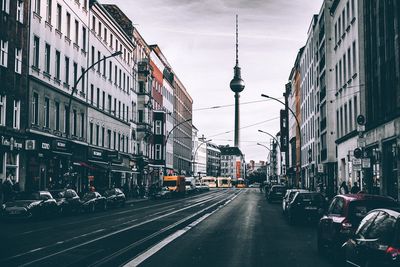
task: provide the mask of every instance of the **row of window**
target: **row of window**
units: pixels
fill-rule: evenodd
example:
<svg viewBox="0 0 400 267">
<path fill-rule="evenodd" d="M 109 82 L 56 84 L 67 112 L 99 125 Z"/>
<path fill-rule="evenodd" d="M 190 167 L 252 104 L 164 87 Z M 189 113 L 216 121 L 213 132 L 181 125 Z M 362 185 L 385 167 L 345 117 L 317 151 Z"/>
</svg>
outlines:
<svg viewBox="0 0 400 267">
<path fill-rule="evenodd" d="M 91 65 L 102 59 L 104 60 L 98 63 L 96 67 L 98 74 L 102 74 L 105 78 L 109 80 L 110 83 L 114 82 L 114 85 L 117 86 L 125 92 L 129 92 L 131 84 L 131 79 L 129 73 L 127 73 L 120 68 L 119 69 L 116 63 L 113 67 L 113 64 L 111 60 L 107 62 L 105 59 L 106 55 L 102 55 L 100 51 L 97 51 L 97 59 L 96 54 L 95 47 L 91 45 Z M 95 71 L 94 67 L 92 70 Z M 114 76 L 113 74 L 114 71 Z"/>
<path fill-rule="evenodd" d="M 353 96 L 355 97 L 351 99 L 346 103 L 339 108 L 338 108 L 336 112 L 337 128 L 337 138 L 340 138 L 351 132 L 356 129 L 357 125 L 356 120 L 358 113 L 358 109 L 357 96 Z"/>
<path fill-rule="evenodd" d="M 335 66 L 335 76 L 336 90 L 338 90 L 347 84 L 357 72 L 357 52 L 356 41 L 353 41 L 352 46 L 347 48 L 347 52 L 346 54 L 346 50 L 343 55 Z"/>
<path fill-rule="evenodd" d="M 129 142 L 129 136 L 124 134 L 118 133 L 115 130 L 107 129 L 103 126 L 101 128 L 99 124 L 95 124 L 91 121 L 89 124 L 89 131 L 88 135 L 89 141 L 88 139 L 89 144 L 107 148 L 117 150 L 123 152 L 128 152 Z"/>
<path fill-rule="evenodd" d="M 16 2 L 16 9 L 17 7 L 16 14 L 16 21 L 22 24 L 23 24 L 23 15 L 24 1 L 18 0 Z M 2 0 L 1 7 L 1 11 L 2 11 L 7 14 L 11 13 L 10 12 L 10 0 Z"/>
<path fill-rule="evenodd" d="M 20 101 L 18 100 L 14 100 L 13 102 L 13 106 L 12 127 L 15 129 L 20 129 Z M 6 95 L 0 95 L 0 126 L 6 126 L 6 116 L 7 108 L 6 103 L 7 99 Z"/>
<path fill-rule="evenodd" d="M 116 35 L 114 39 L 114 36 L 111 31 L 108 34 L 108 29 L 99 19 L 97 23 L 97 20 L 95 15 L 93 15 L 92 18 L 91 29 L 93 33 L 97 34 L 97 37 L 104 42 L 105 45 L 109 45 L 110 49 L 115 52 L 119 51 L 123 53 L 120 55 L 121 60 L 122 58 L 129 66 L 131 63 L 131 53 L 127 51 L 127 50 L 123 45 L 118 39 Z"/>
<path fill-rule="evenodd" d="M 0 40 L 0 66 L 7 67 L 8 67 L 8 58 L 9 52 L 8 45 L 8 41 Z M 15 72 L 21 74 L 22 66 L 22 49 L 18 48 L 15 48 Z"/>
<path fill-rule="evenodd" d="M 68 119 L 68 105 L 63 105 L 58 101 L 51 101 L 49 97 L 44 97 L 42 104 L 38 93 L 34 92 L 32 96 L 32 117 L 31 123 L 36 126 L 42 125 L 45 129 L 53 129 L 58 132 L 62 132 L 67 133 L 68 129 L 67 125 Z M 85 113 L 83 112 L 79 113 L 76 109 L 72 109 L 72 117 L 71 132 L 72 136 L 84 138 L 85 134 Z M 44 114 L 40 114 L 41 111 Z M 43 120 L 43 123 L 40 121 Z"/>
<path fill-rule="evenodd" d="M 351 24 L 354 20 L 356 16 L 355 9 L 356 5 L 355 0 L 351 0 L 351 8 L 350 5 L 350 0 L 348 0 L 346 4 L 342 10 L 341 15 L 339 15 L 337 20 L 334 25 L 335 45 L 340 45 L 341 39 L 345 35 L 349 28 Z M 350 13 L 351 10 L 351 15 Z"/>
<path fill-rule="evenodd" d="M 130 116 L 133 120 L 136 117 L 134 113 L 136 109 L 136 103 L 131 102 L 131 115 L 130 110 L 128 104 L 123 103 L 119 100 L 117 98 L 113 98 L 109 93 L 107 96 L 107 105 L 106 102 L 106 92 L 97 88 L 95 93 L 94 85 L 92 83 L 90 86 L 89 99 L 89 103 L 93 106 L 106 112 L 124 121 L 129 122 Z M 96 97 L 96 102 L 95 100 Z"/>
</svg>

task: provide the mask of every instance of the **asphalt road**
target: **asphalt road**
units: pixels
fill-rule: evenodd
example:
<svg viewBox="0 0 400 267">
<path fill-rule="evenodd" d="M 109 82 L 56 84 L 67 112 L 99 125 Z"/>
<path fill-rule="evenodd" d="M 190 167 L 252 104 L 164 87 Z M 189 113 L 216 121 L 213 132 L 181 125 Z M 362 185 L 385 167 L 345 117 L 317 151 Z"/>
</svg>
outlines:
<svg viewBox="0 0 400 267">
<path fill-rule="evenodd" d="M 138 266 L 280 266 L 331 266 L 329 262 L 319 257 L 316 251 L 316 234 L 314 226 L 289 226 L 282 216 L 279 204 L 268 204 L 258 189 L 216 189 L 208 192 L 179 199 L 163 200 L 156 201 L 152 200 L 137 202 L 122 208 L 97 213 L 34 221 L 18 222 L 0 222 L 0 266 Z"/>
<path fill-rule="evenodd" d="M 316 248 L 316 233 L 314 224 L 303 224 L 295 226 L 289 226 L 281 212 L 281 205 L 277 203 L 268 204 L 258 189 L 244 189 L 242 193 L 228 205 L 210 216 L 201 223 L 162 249 L 157 253 L 143 262 L 141 266 L 208 266 L 239 266 L 243 267 L 272 266 L 282 267 L 287 266 L 317 267 L 334 266 L 331 262 L 318 256 Z"/>
</svg>

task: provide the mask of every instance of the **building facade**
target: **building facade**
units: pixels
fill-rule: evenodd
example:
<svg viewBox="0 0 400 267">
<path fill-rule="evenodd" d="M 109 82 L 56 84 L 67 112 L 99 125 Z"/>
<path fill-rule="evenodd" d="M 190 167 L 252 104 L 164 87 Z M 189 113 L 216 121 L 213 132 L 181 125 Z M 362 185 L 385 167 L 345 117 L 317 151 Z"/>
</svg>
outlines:
<svg viewBox="0 0 400 267">
<path fill-rule="evenodd" d="M 237 182 L 237 178 L 245 178 L 246 170 L 245 158 L 241 151 L 238 147 L 220 146 L 221 156 L 221 177 L 228 177 L 232 178 L 233 183 Z"/>
<path fill-rule="evenodd" d="M 207 176 L 213 176 L 215 177 L 220 176 L 221 168 L 220 163 L 221 165 L 221 152 L 218 146 L 215 144 L 209 142 L 206 144 L 207 154 Z"/>
<path fill-rule="evenodd" d="M 365 141 L 364 151 L 372 166 L 363 170 L 364 176 L 362 180 L 363 187 L 369 192 L 387 195 L 399 200 L 400 189 L 399 185 L 400 149 L 400 55 L 400 45 L 399 41 L 400 31 L 400 6 L 398 1 L 360 1 L 364 4 L 358 6 L 358 12 L 363 11 L 359 16 L 360 46 L 360 59 L 365 59 L 359 61 L 360 65 L 361 81 L 365 81 L 365 86 L 361 88 L 361 113 L 365 116 L 366 122 L 364 135 Z"/>
<path fill-rule="evenodd" d="M 0 32 L 0 136 L 1 140 L 0 145 L 0 182 L 8 178 L 14 182 L 19 184 L 20 188 L 24 191 L 26 182 L 26 154 L 24 153 L 26 136 L 24 131 L 29 124 L 26 116 L 23 115 L 29 113 L 27 89 L 28 82 L 27 78 L 28 70 L 28 56 L 29 52 L 27 43 L 29 31 L 29 1 L 16 1 L 5 0 L 1 1 L 0 18 L 1 23 Z"/>
</svg>

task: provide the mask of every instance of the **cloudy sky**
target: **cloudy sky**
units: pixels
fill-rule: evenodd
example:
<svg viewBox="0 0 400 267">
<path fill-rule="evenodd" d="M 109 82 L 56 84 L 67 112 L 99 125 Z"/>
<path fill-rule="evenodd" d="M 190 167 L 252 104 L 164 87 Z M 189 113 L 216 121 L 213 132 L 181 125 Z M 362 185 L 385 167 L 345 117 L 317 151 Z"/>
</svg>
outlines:
<svg viewBox="0 0 400 267">
<path fill-rule="evenodd" d="M 307 32 L 313 14 L 318 13 L 323 0 L 145 0 L 104 0 L 100 3 L 115 3 L 130 18 L 149 44 L 158 44 L 179 78 L 183 82 L 193 99 L 193 123 L 205 137 L 212 139 L 214 143 L 223 145 L 228 144 L 233 145 L 234 113 L 234 95 L 228 85 L 233 76 L 233 68 L 235 64 L 235 15 L 239 14 L 239 64 L 242 69 L 242 77 L 246 85 L 245 89 L 241 94 L 240 105 L 241 148 L 248 161 L 252 159 L 257 161 L 266 159 L 267 150 L 255 143 L 259 142 L 267 144 L 269 137 L 256 131 L 260 129 L 275 134 L 279 131 L 279 112 L 281 104 L 261 98 L 262 93 L 281 98 L 282 94 L 299 48 L 305 44 Z M 211 108 L 216 106 L 225 106 L 220 108 Z"/>
</svg>

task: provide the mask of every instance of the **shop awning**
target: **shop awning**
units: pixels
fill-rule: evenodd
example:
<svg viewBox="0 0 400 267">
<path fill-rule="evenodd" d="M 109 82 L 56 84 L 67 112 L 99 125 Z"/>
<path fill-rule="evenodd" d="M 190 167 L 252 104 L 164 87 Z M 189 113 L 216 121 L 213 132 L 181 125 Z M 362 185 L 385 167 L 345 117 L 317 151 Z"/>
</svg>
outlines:
<svg viewBox="0 0 400 267">
<path fill-rule="evenodd" d="M 100 168 L 105 170 L 109 170 L 112 172 L 127 172 L 132 173 L 133 171 L 128 167 L 124 165 L 110 165 L 106 163 L 98 162 L 91 162 L 95 168 Z"/>
</svg>

